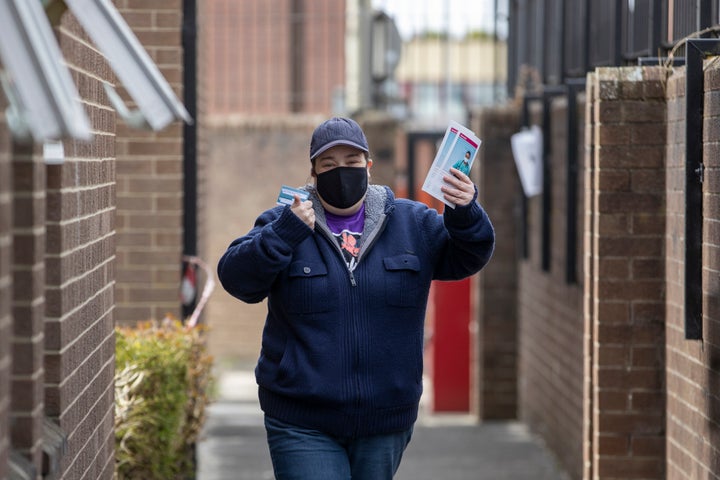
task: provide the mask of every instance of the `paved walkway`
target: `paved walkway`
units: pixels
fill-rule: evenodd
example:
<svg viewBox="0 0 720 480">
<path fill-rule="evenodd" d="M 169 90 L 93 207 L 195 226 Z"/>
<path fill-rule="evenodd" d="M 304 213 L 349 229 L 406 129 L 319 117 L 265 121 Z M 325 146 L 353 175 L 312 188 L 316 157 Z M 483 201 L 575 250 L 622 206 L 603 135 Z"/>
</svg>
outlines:
<svg viewBox="0 0 720 480">
<path fill-rule="evenodd" d="M 467 415 L 436 415 L 422 414 L 416 425 L 415 432 L 395 479 L 401 480 L 566 480 L 565 476 L 558 471 L 552 458 L 535 437 L 529 434 L 522 424 L 515 422 L 489 422 L 478 425 Z M 267 450 L 261 412 L 257 403 L 254 380 L 250 372 L 235 372 L 223 375 L 220 381 L 221 400 L 211 405 L 203 439 L 198 447 L 198 480 L 254 480 L 273 479 L 272 468 Z"/>
</svg>

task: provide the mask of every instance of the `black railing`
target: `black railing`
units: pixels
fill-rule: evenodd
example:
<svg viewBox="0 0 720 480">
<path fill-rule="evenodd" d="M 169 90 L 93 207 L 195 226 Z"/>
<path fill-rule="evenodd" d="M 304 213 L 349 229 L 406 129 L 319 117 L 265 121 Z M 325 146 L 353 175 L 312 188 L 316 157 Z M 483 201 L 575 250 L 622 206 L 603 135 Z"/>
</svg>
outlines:
<svg viewBox="0 0 720 480">
<path fill-rule="evenodd" d="M 637 65 L 640 58 L 664 56 L 675 45 L 687 36 L 720 23 L 720 0 L 510 0 L 508 52 L 508 92 L 513 97 L 516 86 L 527 81 L 527 71 L 543 85 L 558 85 L 570 78 L 583 78 L 588 71 L 600 66 Z"/>
</svg>

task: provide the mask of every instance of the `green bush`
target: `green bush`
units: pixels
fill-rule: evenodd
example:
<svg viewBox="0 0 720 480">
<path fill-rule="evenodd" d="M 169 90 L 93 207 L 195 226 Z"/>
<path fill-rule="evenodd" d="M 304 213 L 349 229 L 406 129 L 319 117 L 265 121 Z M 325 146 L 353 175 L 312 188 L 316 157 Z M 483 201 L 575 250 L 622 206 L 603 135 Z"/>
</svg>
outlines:
<svg viewBox="0 0 720 480">
<path fill-rule="evenodd" d="M 116 328 L 115 422 L 116 452 L 116 471 L 118 479 L 166 480 L 194 478 L 195 465 L 193 452 L 204 421 L 211 375 L 212 359 L 207 353 L 205 338 L 202 327 L 185 328 L 179 321 L 167 319 L 160 324 L 156 322 L 144 322 L 133 328 Z"/>
</svg>

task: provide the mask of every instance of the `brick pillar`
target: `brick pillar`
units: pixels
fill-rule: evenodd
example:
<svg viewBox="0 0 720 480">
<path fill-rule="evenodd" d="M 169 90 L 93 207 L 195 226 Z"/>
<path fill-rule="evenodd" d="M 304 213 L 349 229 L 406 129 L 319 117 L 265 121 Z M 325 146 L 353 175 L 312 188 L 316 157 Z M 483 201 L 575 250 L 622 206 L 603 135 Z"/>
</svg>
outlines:
<svg viewBox="0 0 720 480">
<path fill-rule="evenodd" d="M 519 117 L 517 109 L 510 107 L 482 109 L 472 127 L 483 141 L 473 171 L 474 179 L 479 186 L 479 199 L 493 223 L 498 241 L 491 261 L 479 276 L 476 347 L 476 366 L 477 403 L 474 407 L 482 419 L 508 419 L 517 417 L 517 364 L 518 346 L 517 331 L 518 327 L 517 306 L 517 245 L 513 239 L 517 238 L 515 215 L 512 214 L 520 187 L 511 151 L 508 147 L 511 135 L 519 130 Z"/>
<path fill-rule="evenodd" d="M 585 294 L 592 324 L 592 349 L 585 354 L 591 356 L 591 386 L 589 390 L 591 405 L 592 478 L 664 478 L 665 468 L 664 438 L 665 423 L 664 400 L 664 235 L 665 231 L 664 156 L 666 135 L 664 73 L 662 68 L 627 67 L 623 68 L 600 68 L 590 78 L 592 82 L 590 104 L 595 116 L 588 131 L 594 138 L 594 154 L 588 186 L 593 211 L 585 217 L 592 220 L 592 238 L 585 238 L 591 247 L 591 264 L 585 278 Z"/>
<path fill-rule="evenodd" d="M 12 253 L 12 234 L 11 230 L 12 202 L 11 168 L 9 151 L 10 147 L 10 138 L 4 115 L 6 104 L 4 96 L 0 94 L 0 478 L 7 478 L 10 434 L 9 429 L 11 350 L 10 342 L 12 329 L 11 304 L 12 286 L 12 275 L 10 266 Z"/>
<path fill-rule="evenodd" d="M 13 151 L 12 171 L 13 175 L 13 258 L 12 262 L 13 278 L 12 312 L 13 316 L 11 406 L 11 441 L 13 448 L 26 456 L 40 472 L 42 459 L 43 384 L 44 374 L 43 362 L 44 334 L 44 295 L 45 267 L 44 263 L 45 245 L 45 165 L 34 157 L 34 148 L 30 146 L 15 147 Z"/>
<path fill-rule="evenodd" d="M 593 181 L 595 173 L 595 161 L 594 112 L 596 92 L 596 86 L 593 73 L 586 75 L 585 131 L 584 139 L 585 154 L 581 161 L 584 162 L 584 196 L 583 263 L 584 281 L 583 296 L 583 420 L 582 478 L 588 480 L 593 478 L 593 383 L 592 379 L 593 363 L 593 326 L 594 302 L 597 296 L 594 282 L 587 281 L 594 278 L 593 259 L 595 232 L 596 226 Z"/>
<path fill-rule="evenodd" d="M 14 448 L 31 460 L 40 471 L 42 459 L 43 381 L 44 374 L 42 353 L 45 339 L 43 329 L 45 302 L 43 288 L 45 277 L 45 165 L 35 160 L 32 146 L 16 147 L 13 152 L 13 208 L 16 213 L 13 218 L 13 294 L 12 298 L 13 320 L 13 360 L 11 394 L 12 401 L 11 412 L 11 441 Z"/>
<path fill-rule="evenodd" d="M 89 116 L 94 136 L 90 142 L 64 141 L 65 162 L 60 165 L 38 165 L 47 175 L 45 229 L 47 236 L 45 254 L 45 305 L 41 313 L 45 319 L 45 413 L 66 437 L 65 453 L 53 452 L 58 461 L 56 476 L 65 479 L 111 479 L 114 471 L 114 347 L 115 343 L 113 313 L 115 273 L 115 114 L 109 106 L 101 84 L 113 76 L 103 56 L 83 42 L 84 34 L 70 13 L 65 13 L 57 32 L 62 51 L 71 71 L 75 74 L 78 91 Z"/>
<path fill-rule="evenodd" d="M 161 319 L 168 313 L 180 317 L 179 283 L 183 240 L 182 204 L 183 196 L 183 131 L 181 122 L 176 122 L 159 132 L 151 132 L 132 129 L 119 120 L 117 127 L 117 273 L 115 317 L 118 322 L 134 324 L 138 320 Z M 118 4 L 119 10 L 178 96 L 182 99 L 182 48 L 181 43 L 182 1 L 149 2 L 142 0 L 127 0 Z M 126 94 L 122 96 L 131 104 Z"/>
</svg>

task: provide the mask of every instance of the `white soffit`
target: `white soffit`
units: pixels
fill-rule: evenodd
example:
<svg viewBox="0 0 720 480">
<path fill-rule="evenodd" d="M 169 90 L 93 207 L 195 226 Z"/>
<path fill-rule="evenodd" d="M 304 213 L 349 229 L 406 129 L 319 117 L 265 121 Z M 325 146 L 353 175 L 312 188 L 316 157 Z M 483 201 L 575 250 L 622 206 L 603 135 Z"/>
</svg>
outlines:
<svg viewBox="0 0 720 480">
<path fill-rule="evenodd" d="M 110 0 L 65 0 L 67 5 L 101 52 L 105 55 L 120 81 L 139 108 L 143 118 L 137 119 L 124 106 L 116 103 L 119 97 L 110 92 L 110 98 L 119 114 L 132 126 L 141 127 L 145 122 L 154 130 L 160 130 L 176 119 L 180 119 L 188 123 L 193 122 L 189 114 L 135 35 Z"/>
<path fill-rule="evenodd" d="M 89 120 L 79 99 L 79 95 L 66 66 L 62 61 L 63 57 L 45 12 L 40 2 L 36 0 L 0 0 L 0 58 L 5 70 L 3 86 L 10 105 L 7 112 L 8 123 L 14 136 L 23 139 L 31 136 L 37 142 L 69 136 L 88 141 L 92 136 Z"/>
</svg>

